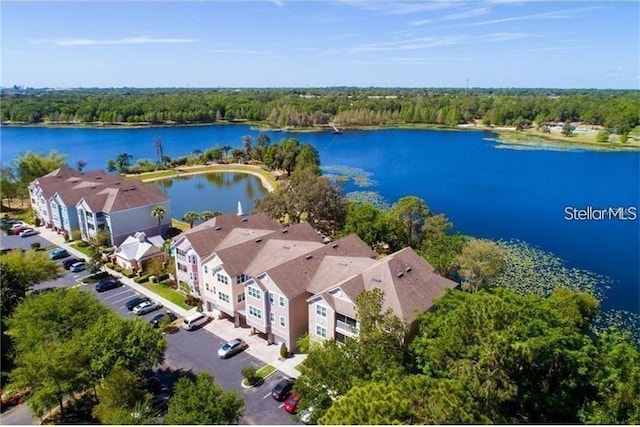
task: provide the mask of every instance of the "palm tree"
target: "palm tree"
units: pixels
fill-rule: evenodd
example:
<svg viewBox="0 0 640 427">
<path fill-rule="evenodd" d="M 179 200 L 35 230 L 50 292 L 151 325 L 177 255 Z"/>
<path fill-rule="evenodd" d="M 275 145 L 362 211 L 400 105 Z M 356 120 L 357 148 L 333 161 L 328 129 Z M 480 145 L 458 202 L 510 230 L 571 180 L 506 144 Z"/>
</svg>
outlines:
<svg viewBox="0 0 640 427">
<path fill-rule="evenodd" d="M 151 215 L 157 219 L 158 223 L 158 234 L 161 235 L 161 225 L 162 219 L 163 219 L 166 212 L 163 206 L 159 205 L 157 205 L 152 209 L 151 214 Z"/>
<path fill-rule="evenodd" d="M 217 216 L 222 215 L 222 213 L 218 211 L 213 211 L 215 212 L 209 211 L 203 211 L 199 213 L 199 218 L 204 220 L 208 220 Z"/>
<path fill-rule="evenodd" d="M 193 211 L 189 211 L 183 216 L 182 220 L 190 224 L 190 228 L 193 228 L 194 224 L 196 220 L 200 219 L 200 215 L 197 212 Z"/>
</svg>

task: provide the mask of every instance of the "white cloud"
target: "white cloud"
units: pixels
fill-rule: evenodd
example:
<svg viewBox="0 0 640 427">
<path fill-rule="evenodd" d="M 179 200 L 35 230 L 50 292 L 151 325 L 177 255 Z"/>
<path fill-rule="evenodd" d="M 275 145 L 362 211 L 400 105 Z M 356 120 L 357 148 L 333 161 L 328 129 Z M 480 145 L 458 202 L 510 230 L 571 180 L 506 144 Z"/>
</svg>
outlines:
<svg viewBox="0 0 640 427">
<path fill-rule="evenodd" d="M 253 50 L 233 49 L 211 49 L 206 52 L 212 53 L 223 54 L 239 54 L 260 55 L 272 55 L 272 52 L 261 50 Z"/>
<path fill-rule="evenodd" d="M 570 9 L 561 10 L 525 15 L 489 20 L 465 24 L 467 26 L 480 26 L 525 20 L 544 19 L 567 19 L 572 17 L 579 13 L 602 8 L 602 6 L 589 6 L 589 7 Z"/>
<path fill-rule="evenodd" d="M 498 32 L 478 36 L 458 35 L 437 36 L 427 37 L 412 38 L 386 42 L 360 44 L 346 50 L 351 53 L 357 53 L 398 50 L 415 50 L 446 46 L 450 46 L 480 42 L 500 42 L 523 38 L 529 35 L 525 33 L 511 32 Z"/>
<path fill-rule="evenodd" d="M 29 42 L 32 44 L 52 44 L 56 46 L 107 46 L 153 44 L 168 44 L 191 43 L 200 41 L 199 39 L 185 38 L 157 38 L 149 36 L 137 36 L 118 39 L 107 40 L 103 40 L 84 38 L 73 38 L 49 40 L 33 40 Z"/>
</svg>

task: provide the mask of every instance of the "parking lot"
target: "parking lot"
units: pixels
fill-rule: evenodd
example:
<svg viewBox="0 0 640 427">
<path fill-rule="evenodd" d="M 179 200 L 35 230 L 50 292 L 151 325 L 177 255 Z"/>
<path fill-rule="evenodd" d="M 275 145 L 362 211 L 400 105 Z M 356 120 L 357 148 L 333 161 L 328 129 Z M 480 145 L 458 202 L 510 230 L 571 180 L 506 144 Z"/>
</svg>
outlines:
<svg viewBox="0 0 640 427">
<path fill-rule="evenodd" d="M 245 400 L 244 416 L 241 420 L 240 424 L 298 424 L 294 417 L 282 408 L 282 403 L 274 400 L 270 394 L 272 388 L 284 375 L 277 371 L 260 386 L 246 389 L 241 386 L 242 376 L 239 371 L 244 367 L 253 366 L 258 369 L 264 364 L 247 353 L 243 352 L 224 360 L 217 357 L 217 350 L 226 341 L 205 329 L 201 328 L 194 331 L 188 331 L 181 329 L 167 335 L 167 345 L 164 364 L 155 369 L 160 372 L 183 370 L 195 373 L 206 371 L 216 378 L 217 383 L 225 390 L 236 390 Z M 91 293 L 123 317 L 132 318 L 137 317 L 125 307 L 127 301 L 139 295 L 135 290 L 126 285 L 101 293 L 97 292 L 93 283 L 79 286 L 83 291 Z M 2 248 L 10 248 L 21 247 L 28 250 L 33 242 L 40 242 L 43 248 L 53 244 L 39 236 L 23 238 L 16 236 L 2 236 Z M 72 273 L 65 269 L 65 277 L 39 284 L 36 289 L 56 287 L 67 287 L 79 284 L 82 277 L 87 276 L 86 272 Z M 167 309 L 163 308 L 138 317 L 147 321 Z M 216 322 L 225 322 L 225 320 L 212 320 Z M 56 261 L 62 263 L 63 259 Z M 233 327 L 230 322 L 229 327 Z"/>
</svg>

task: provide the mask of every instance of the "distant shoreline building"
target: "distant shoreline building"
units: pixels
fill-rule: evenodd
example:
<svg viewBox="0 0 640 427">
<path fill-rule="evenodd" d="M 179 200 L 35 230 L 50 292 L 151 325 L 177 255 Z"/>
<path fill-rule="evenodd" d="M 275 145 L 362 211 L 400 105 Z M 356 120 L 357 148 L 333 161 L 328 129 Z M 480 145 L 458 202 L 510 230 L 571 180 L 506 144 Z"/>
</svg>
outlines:
<svg viewBox="0 0 640 427">
<path fill-rule="evenodd" d="M 153 185 L 146 184 L 139 180 L 126 180 L 120 175 L 107 174 L 101 170 L 81 172 L 65 166 L 36 179 L 29 184 L 29 192 L 34 213 L 44 226 L 70 238 L 73 231 L 80 231 L 82 240 L 89 241 L 100 230 L 109 231 L 112 246 L 118 246 L 129 236 L 141 231 L 148 235 L 165 234 L 171 226 L 170 200 L 160 189 Z M 151 215 L 151 210 L 158 205 L 164 207 L 165 213 L 159 228 L 157 219 Z"/>
</svg>

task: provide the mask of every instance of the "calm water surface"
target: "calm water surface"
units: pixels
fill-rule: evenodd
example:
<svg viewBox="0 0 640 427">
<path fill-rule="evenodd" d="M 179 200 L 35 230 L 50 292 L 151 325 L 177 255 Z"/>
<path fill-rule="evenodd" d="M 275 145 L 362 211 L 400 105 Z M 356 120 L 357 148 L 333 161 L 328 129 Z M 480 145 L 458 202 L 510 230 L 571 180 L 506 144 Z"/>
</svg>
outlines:
<svg viewBox="0 0 640 427">
<path fill-rule="evenodd" d="M 361 188 L 352 183 L 346 185 L 345 192 L 363 190 L 380 192 L 391 204 L 405 195 L 416 195 L 424 199 L 433 211 L 445 213 L 460 232 L 480 237 L 511 239 L 521 239 L 566 259 L 571 267 L 583 268 L 612 277 L 614 282 L 604 306 L 640 312 L 640 218 L 633 221 L 566 221 L 565 207 L 586 208 L 628 207 L 640 205 L 640 152 L 595 152 L 579 150 L 515 149 L 487 139 L 493 135 L 483 132 L 459 132 L 393 129 L 377 131 L 355 131 L 337 135 L 329 133 L 267 133 L 274 142 L 289 136 L 311 143 L 318 149 L 323 166 L 337 165 L 363 169 L 375 184 L 368 188 Z M 88 161 L 88 168 L 104 168 L 107 160 L 123 152 L 131 153 L 134 159 L 145 158 L 156 159 L 154 139 L 162 137 L 166 154 L 173 157 L 216 146 L 240 147 L 243 135 L 257 136 L 258 131 L 242 125 L 175 128 L 103 129 L 1 128 L 3 164 L 27 150 L 47 152 L 54 148 L 68 155 L 68 163 L 73 166 L 79 160 Z M 238 195 L 227 205 L 198 206 L 203 199 L 222 200 L 217 190 L 207 190 L 208 178 L 199 179 L 204 186 L 192 193 L 181 192 L 171 193 L 174 216 L 179 217 L 183 211 L 218 210 L 235 213 Z M 248 182 L 239 181 L 237 191 L 248 194 Z M 259 182 L 251 185 L 252 191 L 259 192 Z M 201 192 L 207 196 L 184 196 Z"/>
</svg>

